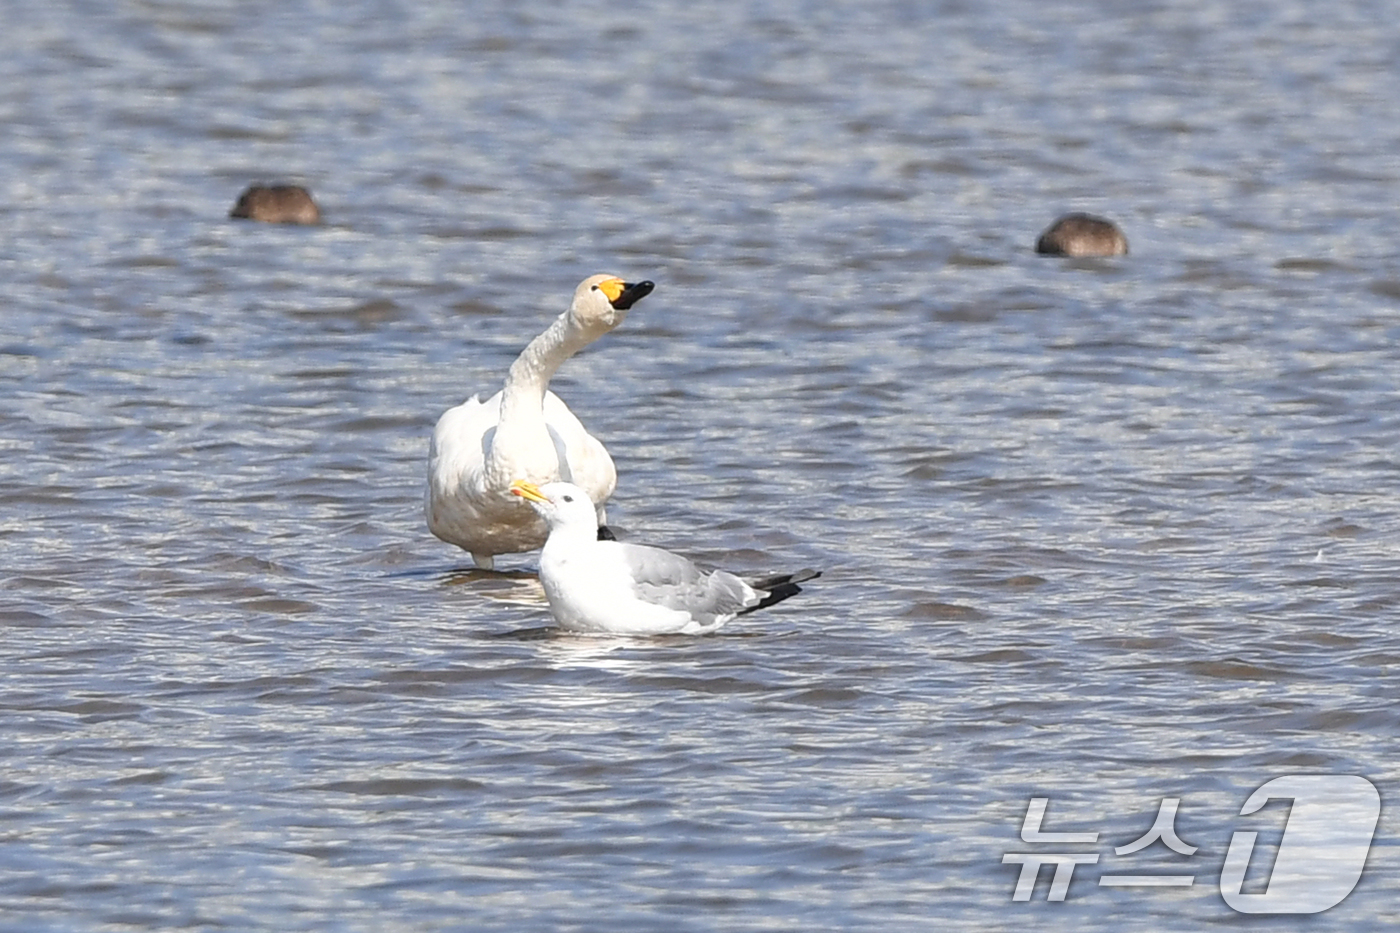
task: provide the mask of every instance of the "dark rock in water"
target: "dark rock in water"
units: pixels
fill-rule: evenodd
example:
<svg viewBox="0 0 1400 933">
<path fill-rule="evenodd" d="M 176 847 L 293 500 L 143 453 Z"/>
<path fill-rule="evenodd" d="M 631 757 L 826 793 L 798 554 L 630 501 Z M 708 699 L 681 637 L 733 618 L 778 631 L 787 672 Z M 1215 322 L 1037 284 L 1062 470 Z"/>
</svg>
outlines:
<svg viewBox="0 0 1400 933">
<path fill-rule="evenodd" d="M 321 223 L 321 213 L 308 191 L 303 187 L 292 185 L 253 185 L 244 191 L 229 214 L 230 218 L 249 219 L 262 222 L 313 225 Z"/>
<path fill-rule="evenodd" d="M 1063 215 L 1041 234 L 1036 244 L 1036 253 L 1074 257 L 1087 257 L 1124 255 L 1128 253 L 1128 244 L 1125 236 L 1112 221 L 1091 214 L 1075 212 Z"/>
</svg>

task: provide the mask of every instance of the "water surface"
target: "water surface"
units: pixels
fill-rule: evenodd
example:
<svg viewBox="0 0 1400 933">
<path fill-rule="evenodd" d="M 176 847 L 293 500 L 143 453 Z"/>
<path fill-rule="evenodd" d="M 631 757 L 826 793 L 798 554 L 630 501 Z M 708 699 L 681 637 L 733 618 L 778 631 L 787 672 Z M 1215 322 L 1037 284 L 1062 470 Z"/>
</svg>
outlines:
<svg viewBox="0 0 1400 933">
<path fill-rule="evenodd" d="M 808 3 L 457 6 L 73 2 L 7 5 L 0 57 L 0 302 L 0 548 L 0 928 L 7 930 L 752 930 L 1213 928 L 1236 920 L 1217 884 L 1233 831 L 1258 829 L 1264 850 L 1277 846 L 1284 811 L 1238 815 L 1251 790 L 1285 773 L 1360 774 L 1393 797 L 1396 763 L 1400 279 L 1394 204 L 1400 172 L 1395 16 L 1387 5 Z M 489 576 L 427 533 L 421 513 L 427 438 L 438 413 L 473 393 L 494 391 L 514 355 L 560 311 L 579 279 L 606 270 L 659 283 L 623 326 L 564 367 L 554 386 L 613 453 L 622 479 L 608 513 L 622 534 L 738 570 L 823 567 L 802 596 L 709 637 L 643 640 L 536 637 L 549 620 L 526 554 Z M 1063 903 L 1011 900 L 1030 798 L 1051 798 L 1046 830 L 1101 832 Z M 1386 810 L 1358 889 L 1312 929 L 1390 929 L 1396 921 L 1396 826 Z M 1129 236 L 1129 257 L 1065 262 L 1030 252 L 1039 230 L 1071 208 L 1113 216 Z M 310 186 L 328 221 L 312 229 L 230 222 L 225 215 L 247 183 L 280 179 Z M 1197 854 L 1112 852 L 1147 831 L 1163 797 L 1181 799 L 1176 828 Z M 1189 889 L 1101 888 L 1101 874 L 1193 873 Z"/>
</svg>

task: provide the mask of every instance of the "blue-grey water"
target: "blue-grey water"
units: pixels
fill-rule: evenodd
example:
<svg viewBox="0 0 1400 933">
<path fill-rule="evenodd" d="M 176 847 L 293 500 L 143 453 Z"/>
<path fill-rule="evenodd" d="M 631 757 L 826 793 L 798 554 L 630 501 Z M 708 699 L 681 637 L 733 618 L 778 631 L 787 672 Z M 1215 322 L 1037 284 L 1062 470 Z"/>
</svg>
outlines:
<svg viewBox="0 0 1400 933">
<path fill-rule="evenodd" d="M 401 4 L 7 0 L 0 14 L 0 931 L 857 930 L 1392 929 L 1399 918 L 1400 666 L 1400 83 L 1400 16 L 1394 3 L 860 2 Z M 554 386 L 614 455 L 621 478 L 609 515 L 620 534 L 738 570 L 825 569 L 800 597 L 702 638 L 526 637 L 550 623 L 527 553 L 487 576 L 427 532 L 421 512 L 428 433 L 441 410 L 497 386 L 518 350 L 599 270 L 658 283 L 622 327 L 564 366 Z M 1234 831 L 1260 832 L 1248 890 L 1263 892 L 1288 802 L 1242 817 L 1251 790 L 1286 774 L 1361 775 L 1386 802 L 1362 880 L 1339 905 L 1313 917 L 1240 915 L 1224 902 L 1219 877 Z M 1062 261 L 1031 252 L 1039 230 L 1072 208 L 1112 216 L 1131 241 L 1128 257 Z M 327 217 L 316 229 L 227 220 L 239 191 L 256 180 L 306 184 Z M 1065 901 L 1050 901 L 1050 867 L 1024 903 L 1007 852 L 1097 854 L 1076 870 Z M 1146 833 L 1164 797 L 1181 801 L 1174 828 L 1195 853 L 1113 851 Z M 1019 837 L 1031 798 L 1050 800 L 1042 832 L 1099 832 L 1095 844 L 1030 844 Z M 1191 887 L 1108 887 L 1098 879 L 1119 873 L 1191 875 Z"/>
</svg>

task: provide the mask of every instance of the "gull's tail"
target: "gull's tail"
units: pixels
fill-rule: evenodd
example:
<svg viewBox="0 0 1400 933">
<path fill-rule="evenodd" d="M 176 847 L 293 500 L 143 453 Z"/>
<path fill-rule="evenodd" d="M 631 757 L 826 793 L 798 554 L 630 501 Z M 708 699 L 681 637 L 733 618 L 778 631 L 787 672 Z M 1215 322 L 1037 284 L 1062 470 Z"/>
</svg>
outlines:
<svg viewBox="0 0 1400 933">
<path fill-rule="evenodd" d="M 756 604 L 741 611 L 740 615 L 773 605 L 801 592 L 801 588 L 798 584 L 819 577 L 822 571 L 804 569 L 793 573 L 773 575 L 755 578 L 745 578 L 745 582 L 756 590 L 766 591 L 766 595 Z"/>
</svg>

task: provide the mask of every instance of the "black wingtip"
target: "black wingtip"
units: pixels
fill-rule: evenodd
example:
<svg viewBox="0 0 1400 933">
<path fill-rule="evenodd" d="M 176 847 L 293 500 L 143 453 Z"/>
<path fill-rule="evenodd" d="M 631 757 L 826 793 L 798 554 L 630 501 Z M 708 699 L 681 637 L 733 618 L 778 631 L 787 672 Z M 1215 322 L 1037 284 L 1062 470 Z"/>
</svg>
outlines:
<svg viewBox="0 0 1400 933">
<path fill-rule="evenodd" d="M 597 530 L 596 541 L 617 541 L 616 537 L 609 527 L 605 525 L 600 525 Z"/>
<path fill-rule="evenodd" d="M 738 614 L 744 614 L 773 605 L 801 592 L 801 587 L 797 584 L 821 577 L 821 571 L 805 568 L 792 573 L 775 575 L 747 580 L 750 585 L 758 590 L 767 591 L 767 595 L 756 604 L 743 610 Z"/>
</svg>

